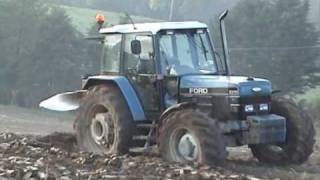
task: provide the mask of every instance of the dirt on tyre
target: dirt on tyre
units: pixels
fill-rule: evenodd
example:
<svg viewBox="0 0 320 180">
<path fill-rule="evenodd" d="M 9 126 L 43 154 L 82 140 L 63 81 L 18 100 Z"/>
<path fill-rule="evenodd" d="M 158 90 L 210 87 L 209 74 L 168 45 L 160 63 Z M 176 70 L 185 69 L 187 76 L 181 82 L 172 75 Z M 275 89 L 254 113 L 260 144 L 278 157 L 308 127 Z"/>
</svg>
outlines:
<svg viewBox="0 0 320 180">
<path fill-rule="evenodd" d="M 123 154 L 128 152 L 129 150 L 132 139 L 132 134 L 134 130 L 134 125 L 132 116 L 124 99 L 119 89 L 113 85 L 101 85 L 93 87 L 89 90 L 87 95 L 81 104 L 74 126 L 75 127 L 77 140 L 80 150 L 88 152 L 92 152 L 98 154 Z"/>
<path fill-rule="evenodd" d="M 158 144 L 160 153 L 164 160 L 171 162 L 176 162 L 185 164 L 194 163 L 213 165 L 222 164 L 225 160 L 227 155 L 226 148 L 226 144 L 223 135 L 218 126 L 217 121 L 209 117 L 200 111 L 193 109 L 185 109 L 173 112 L 163 120 L 158 130 Z"/>
<path fill-rule="evenodd" d="M 313 146 L 315 142 L 314 138 L 315 134 L 313 123 L 309 115 L 296 105 L 293 101 L 283 98 L 276 98 L 278 99 L 273 99 L 271 107 L 271 113 L 276 114 L 282 116 L 286 118 L 287 129 L 287 133 L 286 142 L 284 143 L 264 145 L 263 144 L 257 145 L 250 145 L 253 155 L 261 162 L 272 164 L 280 165 L 297 164 L 301 164 L 307 160 L 310 155 L 313 151 Z"/>
</svg>

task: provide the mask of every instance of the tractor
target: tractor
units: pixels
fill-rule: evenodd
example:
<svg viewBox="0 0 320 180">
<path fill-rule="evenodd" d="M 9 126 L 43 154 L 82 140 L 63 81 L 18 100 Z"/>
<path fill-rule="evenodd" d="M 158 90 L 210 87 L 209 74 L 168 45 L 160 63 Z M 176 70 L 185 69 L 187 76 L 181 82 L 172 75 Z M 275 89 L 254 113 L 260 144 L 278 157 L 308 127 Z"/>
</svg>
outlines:
<svg viewBox="0 0 320 180">
<path fill-rule="evenodd" d="M 227 155 L 227 147 L 236 147 L 246 145 L 250 148 L 254 156 L 261 162 L 280 165 L 287 164 L 300 164 L 306 161 L 313 150 L 315 130 L 312 121 L 305 111 L 292 100 L 276 95 L 277 91 L 273 90 L 270 81 L 259 78 L 233 75 L 231 71 L 225 26 L 224 21 L 229 12 L 225 10 L 219 18 L 223 58 L 219 56 L 211 40 L 207 25 L 196 21 L 176 22 L 132 23 L 103 27 L 104 19 L 101 15 L 97 16 L 97 21 L 100 26 L 98 39 L 101 43 L 102 48 L 101 65 L 101 72 L 96 75 L 90 75 L 83 77 L 81 90 L 58 94 L 41 102 L 40 107 L 58 111 L 70 111 L 77 110 L 77 116 L 74 125 L 78 144 L 81 150 L 101 154 L 112 154 L 141 153 L 149 151 L 156 144 L 160 154 L 166 161 L 182 163 L 195 163 L 213 165 L 223 163 Z"/>
</svg>

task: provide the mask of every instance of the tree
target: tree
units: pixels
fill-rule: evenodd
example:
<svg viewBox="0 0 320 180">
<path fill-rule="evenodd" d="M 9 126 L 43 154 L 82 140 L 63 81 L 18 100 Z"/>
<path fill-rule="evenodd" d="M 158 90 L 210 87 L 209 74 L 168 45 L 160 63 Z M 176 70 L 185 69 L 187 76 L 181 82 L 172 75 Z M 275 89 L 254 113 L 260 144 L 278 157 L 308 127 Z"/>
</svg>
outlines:
<svg viewBox="0 0 320 180">
<path fill-rule="evenodd" d="M 11 1 L 1 1 L 1 26 L 3 38 L 0 44 L 1 48 L 0 52 L 2 61 L 1 62 L 1 70 L 2 82 L 1 91 L 4 95 L 2 100 L 6 103 L 15 102 L 17 98 L 16 97 L 19 88 L 18 83 L 19 78 L 18 71 L 18 67 L 20 62 L 24 61 L 31 52 L 35 44 L 35 38 L 37 34 L 36 30 L 38 19 L 42 16 L 40 16 L 43 11 L 47 11 L 47 8 L 43 4 L 38 1 L 34 1 L 30 0 L 20 1 L 15 0 Z M 34 11 L 35 8 L 38 11 Z"/>
<path fill-rule="evenodd" d="M 285 92 L 296 91 L 300 91 L 305 87 L 320 83 L 316 75 L 317 69 L 315 62 L 319 49 L 311 48 L 317 44 L 318 34 L 313 25 L 307 21 L 309 6 L 308 1 L 294 0 L 241 0 L 238 4 L 231 12 L 230 16 L 227 20 L 227 27 L 231 48 L 232 62 L 234 69 L 237 73 L 241 73 L 268 78 L 276 85 L 275 89 L 280 89 Z"/>
<path fill-rule="evenodd" d="M 62 9 L 56 8 L 52 8 L 46 16 L 43 16 L 43 20 L 39 24 L 39 32 L 33 53 L 24 61 L 20 63 L 20 70 L 23 67 L 28 67 L 27 71 L 18 71 L 19 79 L 18 84 L 23 93 L 21 94 L 27 94 L 31 95 L 32 99 L 25 98 L 25 102 L 27 106 L 36 105 L 38 100 L 54 93 L 69 90 L 74 90 L 80 86 L 80 77 L 82 73 L 80 69 L 83 60 L 81 55 L 82 43 L 81 45 L 80 35 L 76 33 L 74 29 L 71 25 L 68 18 Z"/>
<path fill-rule="evenodd" d="M 208 22 L 212 19 L 212 17 L 223 11 L 224 9 L 232 7 L 238 0 L 197 0 L 196 2 L 192 0 L 173 0 L 173 20 L 177 21 L 188 20 L 197 20 L 201 21 Z M 158 16 L 159 17 L 167 20 L 169 16 L 170 8 L 171 4 L 171 0 L 150 0 L 150 6 L 153 11 L 155 11 Z"/>
<path fill-rule="evenodd" d="M 72 90 L 80 86 L 80 76 L 82 72 L 81 66 L 84 60 L 84 46 L 81 42 L 83 37 L 71 26 L 70 21 L 63 10 L 53 6 L 49 6 L 40 0 L 14 0 L 10 1 L 4 1 L 0 3 L 0 12 L 1 18 L 0 37 L 0 76 L 1 74 L 0 83 L 0 103 L 8 104 L 9 103 L 28 107 L 37 106 L 40 100 L 57 92 L 68 90 Z"/>
</svg>

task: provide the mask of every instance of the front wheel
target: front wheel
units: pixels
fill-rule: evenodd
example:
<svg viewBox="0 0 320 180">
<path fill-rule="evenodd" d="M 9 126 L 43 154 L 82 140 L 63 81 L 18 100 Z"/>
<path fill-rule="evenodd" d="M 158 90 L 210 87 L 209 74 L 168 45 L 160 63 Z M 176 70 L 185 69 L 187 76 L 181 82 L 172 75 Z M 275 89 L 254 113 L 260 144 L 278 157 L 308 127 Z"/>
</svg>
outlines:
<svg viewBox="0 0 320 180">
<path fill-rule="evenodd" d="M 287 135 L 285 143 L 272 144 L 266 144 L 250 145 L 253 154 L 258 160 L 262 162 L 281 165 L 292 164 L 301 164 L 307 160 L 313 150 L 313 146 L 315 142 L 314 138 L 315 132 L 313 124 L 311 118 L 293 102 L 287 99 L 281 98 L 273 100 L 271 108 L 271 113 L 276 114 L 282 116 L 286 118 L 287 130 Z"/>
<path fill-rule="evenodd" d="M 196 110 L 190 109 L 186 109 L 177 111 L 171 113 L 168 117 L 163 120 L 161 125 L 158 130 L 159 137 L 158 142 L 160 153 L 164 159 L 171 162 L 186 163 L 191 163 L 196 162 L 202 164 L 214 165 L 222 163 L 225 159 L 227 155 L 226 149 L 226 145 L 222 134 L 218 126 L 217 121 Z"/>
</svg>

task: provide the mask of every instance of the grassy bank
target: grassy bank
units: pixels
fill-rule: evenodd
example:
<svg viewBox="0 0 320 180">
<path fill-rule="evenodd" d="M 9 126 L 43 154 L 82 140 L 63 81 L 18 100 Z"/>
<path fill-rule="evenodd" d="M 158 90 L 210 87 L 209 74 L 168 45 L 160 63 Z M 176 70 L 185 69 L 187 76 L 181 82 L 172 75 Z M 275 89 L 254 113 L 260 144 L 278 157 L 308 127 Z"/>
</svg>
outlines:
<svg viewBox="0 0 320 180">
<path fill-rule="evenodd" d="M 112 12 L 99 10 L 97 9 L 91 9 L 74 7 L 66 6 L 61 6 L 62 8 L 66 10 L 67 14 L 71 19 L 73 25 L 77 28 L 80 33 L 86 34 L 90 28 L 95 22 L 95 18 L 96 14 L 100 13 L 104 14 L 105 18 L 106 18 L 106 22 L 108 25 L 113 24 L 118 24 L 121 17 L 124 16 L 124 13 Z M 132 16 L 132 18 L 136 23 L 141 22 L 149 22 L 160 21 L 158 20 L 152 19 L 139 16 Z"/>
</svg>

